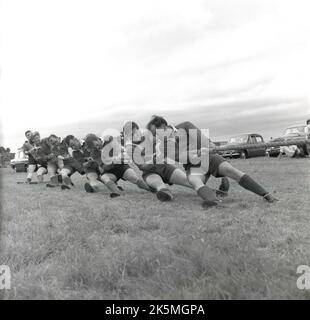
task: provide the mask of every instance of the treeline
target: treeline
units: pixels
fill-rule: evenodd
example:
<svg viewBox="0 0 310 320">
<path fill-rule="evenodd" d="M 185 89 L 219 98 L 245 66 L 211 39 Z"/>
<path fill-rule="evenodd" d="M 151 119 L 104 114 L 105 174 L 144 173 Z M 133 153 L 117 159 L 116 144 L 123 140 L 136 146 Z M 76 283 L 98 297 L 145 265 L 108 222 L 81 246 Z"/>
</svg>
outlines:
<svg viewBox="0 0 310 320">
<path fill-rule="evenodd" d="M 10 148 L 5 148 L 1 146 L 0 147 L 0 154 L 10 153 Z"/>
<path fill-rule="evenodd" d="M 10 148 L 7 148 L 0 146 L 0 165 L 3 166 L 4 166 L 9 163 L 12 158 L 14 158 L 14 153 L 11 153 L 11 152 Z"/>
</svg>

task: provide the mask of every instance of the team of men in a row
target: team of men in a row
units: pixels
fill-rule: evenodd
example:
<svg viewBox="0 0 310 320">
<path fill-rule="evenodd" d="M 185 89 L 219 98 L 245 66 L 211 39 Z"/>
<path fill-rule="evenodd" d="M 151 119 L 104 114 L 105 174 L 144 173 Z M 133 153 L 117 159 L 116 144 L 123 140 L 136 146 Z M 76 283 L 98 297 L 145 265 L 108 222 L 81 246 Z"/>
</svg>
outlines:
<svg viewBox="0 0 310 320">
<path fill-rule="evenodd" d="M 170 201 L 173 197 L 168 185 L 179 185 L 194 189 L 199 197 L 203 199 L 203 204 L 207 206 L 214 206 L 220 202 L 220 198 L 228 195 L 229 185 L 228 177 L 238 182 L 240 186 L 260 196 L 270 203 L 277 200 L 259 184 L 248 175 L 235 168 L 224 158 L 212 151 L 213 143 L 207 138 L 202 140 L 204 136 L 201 130 L 189 122 L 184 122 L 176 126 L 169 125 L 163 117 L 153 116 L 147 125 L 148 130 L 142 131 L 137 123 L 130 121 L 125 124 L 121 133 L 118 137 L 108 136 L 101 138 L 93 134 L 88 134 L 83 141 L 70 134 L 62 139 L 53 134 L 46 138 L 41 139 L 39 132 L 33 132 L 29 130 L 25 133 L 27 140 L 22 147 L 29 160 L 26 183 L 31 183 L 35 171 L 37 175 L 38 183 L 43 183 L 43 174 L 49 174 L 50 180 L 46 187 L 55 187 L 59 186 L 63 189 L 70 189 L 74 186 L 70 177 L 75 173 L 85 175 L 86 179 L 84 186 L 86 192 L 97 192 L 104 186 L 108 189 L 112 198 L 120 196 L 124 190 L 117 184 L 120 179 L 128 181 L 140 188 L 156 194 L 157 198 L 161 201 Z M 177 150 L 175 159 L 177 164 L 172 163 L 165 152 L 157 152 L 160 144 L 168 148 Z M 221 180 L 218 190 L 214 190 L 206 185 L 211 175 Z M 207 153 L 207 167 L 201 164 L 202 155 Z M 147 139 L 152 146 L 151 150 L 145 147 Z M 137 161 L 134 155 L 138 154 L 144 161 Z M 142 171 L 141 175 L 137 174 L 138 170 Z M 182 163 L 185 170 L 181 170 Z M 183 134 L 186 139 L 181 139 Z M 157 161 L 160 156 L 162 161 Z M 192 161 L 193 157 L 196 161 Z"/>
</svg>

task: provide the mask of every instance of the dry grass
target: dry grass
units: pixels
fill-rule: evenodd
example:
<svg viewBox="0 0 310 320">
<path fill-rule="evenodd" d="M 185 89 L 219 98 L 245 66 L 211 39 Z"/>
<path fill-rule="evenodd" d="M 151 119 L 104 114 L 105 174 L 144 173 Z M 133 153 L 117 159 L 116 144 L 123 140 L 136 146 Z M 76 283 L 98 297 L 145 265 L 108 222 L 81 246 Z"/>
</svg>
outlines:
<svg viewBox="0 0 310 320">
<path fill-rule="evenodd" d="M 74 191 L 51 190 L 41 185 L 17 185 L 16 181 L 24 179 L 24 174 L 15 174 L 9 169 L 1 169 L 3 184 L 1 189 L 2 201 L 2 228 L 1 239 L 2 249 L 0 263 L 9 265 L 12 273 L 12 290 L 0 291 L 4 299 L 282 299 L 310 299 L 310 292 L 301 291 L 296 288 L 296 270 L 298 265 L 310 263 L 310 241 L 309 202 L 310 184 L 309 159 L 278 159 L 259 158 L 248 160 L 233 160 L 234 164 L 250 174 L 271 190 L 277 191 L 276 195 L 281 201 L 273 206 L 232 183 L 230 195 L 219 208 L 203 209 L 200 201 L 193 191 L 178 187 L 171 187 L 176 199 L 170 203 L 159 203 L 153 194 L 141 191 L 128 183 L 122 183 L 127 193 L 120 198 L 110 199 L 106 191 L 100 194 L 86 194 L 83 189 L 84 178 L 75 175 L 73 180 L 76 184 Z M 220 183 L 214 179 L 210 182 L 214 186 Z"/>
</svg>

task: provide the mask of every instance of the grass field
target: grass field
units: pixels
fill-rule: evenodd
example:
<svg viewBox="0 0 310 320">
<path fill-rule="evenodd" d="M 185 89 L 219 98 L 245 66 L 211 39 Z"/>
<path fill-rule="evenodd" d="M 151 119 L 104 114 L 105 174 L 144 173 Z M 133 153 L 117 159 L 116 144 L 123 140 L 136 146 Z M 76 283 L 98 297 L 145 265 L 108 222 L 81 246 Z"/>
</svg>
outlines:
<svg viewBox="0 0 310 320">
<path fill-rule="evenodd" d="M 300 264 L 310 265 L 310 216 L 309 209 L 310 179 L 310 159 L 281 159 L 257 158 L 245 160 L 233 160 L 234 165 L 250 174 L 275 194 L 281 200 L 275 204 L 269 204 L 232 182 L 230 194 L 219 208 L 203 209 L 200 200 L 192 190 L 179 187 L 171 187 L 176 199 L 169 203 L 160 203 L 153 194 L 138 190 L 135 186 L 121 182 L 127 194 L 119 198 L 110 199 L 106 190 L 97 194 L 86 194 L 83 188 L 84 179 L 77 175 L 73 176 L 74 190 L 49 189 L 42 185 L 17 185 L 17 181 L 24 180 L 25 174 L 17 174 L 9 169 L 0 169 L 2 177 L 2 223 L 0 264 L 10 265 L 12 276 L 12 290 L 0 290 L 0 297 L 7 299 L 310 299 L 310 291 L 298 290 L 296 286 L 296 269 Z M 215 187 L 220 182 L 213 178 L 209 183 Z"/>
</svg>

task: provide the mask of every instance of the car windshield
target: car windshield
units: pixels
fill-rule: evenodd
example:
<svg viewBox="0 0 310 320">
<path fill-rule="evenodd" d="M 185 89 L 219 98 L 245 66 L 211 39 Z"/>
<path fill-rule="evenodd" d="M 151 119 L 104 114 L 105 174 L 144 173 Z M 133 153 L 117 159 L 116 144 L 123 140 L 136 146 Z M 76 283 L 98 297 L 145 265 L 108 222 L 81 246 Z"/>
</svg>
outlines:
<svg viewBox="0 0 310 320">
<path fill-rule="evenodd" d="M 305 132 L 305 126 L 303 125 L 304 126 L 300 126 L 288 128 L 285 130 L 284 135 L 297 134 L 304 134 Z"/>
<path fill-rule="evenodd" d="M 248 139 L 248 136 L 246 135 L 239 135 L 241 136 L 237 136 L 230 138 L 229 143 L 246 143 Z"/>
</svg>

